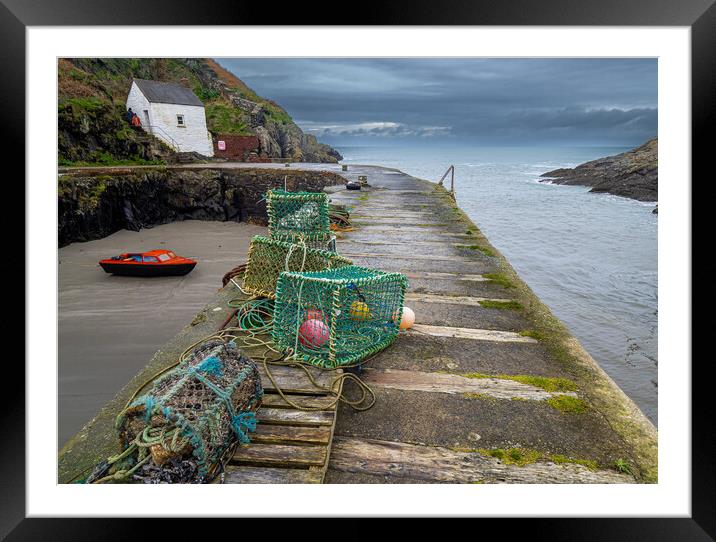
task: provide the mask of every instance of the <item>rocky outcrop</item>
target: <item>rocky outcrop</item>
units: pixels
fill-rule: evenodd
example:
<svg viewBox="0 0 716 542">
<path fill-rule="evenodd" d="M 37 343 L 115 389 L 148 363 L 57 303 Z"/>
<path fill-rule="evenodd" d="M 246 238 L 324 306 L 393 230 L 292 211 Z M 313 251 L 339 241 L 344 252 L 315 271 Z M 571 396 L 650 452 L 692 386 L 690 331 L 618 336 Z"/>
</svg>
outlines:
<svg viewBox="0 0 716 542">
<path fill-rule="evenodd" d="M 161 141 L 138 128 L 131 127 L 121 119 L 125 108 L 89 98 L 69 99 L 60 105 L 58 111 L 58 148 L 61 165 L 73 163 L 112 163 L 123 160 L 139 163 L 159 163 L 167 160 L 173 155 L 173 151 Z"/>
<path fill-rule="evenodd" d="M 260 145 L 257 155 L 261 160 L 282 159 L 291 161 L 336 162 L 343 157 L 329 146 L 318 142 L 314 136 L 305 134 L 293 121 L 288 113 L 276 103 L 259 96 L 242 81 L 211 59 L 124 59 L 118 58 L 96 59 L 60 59 L 58 66 L 59 99 L 58 103 L 59 163 L 69 165 L 83 162 L 95 164 L 138 163 L 170 161 L 171 149 L 163 149 L 159 140 L 148 134 L 141 137 L 121 120 L 132 78 L 153 79 L 178 83 L 191 89 L 205 105 L 208 128 L 215 140 L 228 135 L 241 136 L 258 136 Z"/>
<path fill-rule="evenodd" d="M 220 169 L 208 168 L 137 168 L 78 171 L 61 174 L 58 184 L 58 229 L 59 247 L 74 242 L 101 238 L 123 229 L 137 230 L 179 220 L 247 221 L 262 224 L 267 222 L 265 195 L 267 189 L 284 186 L 284 179 L 289 190 L 321 191 L 324 187 L 344 183 L 345 179 L 336 174 L 327 172 L 290 171 L 261 169 Z"/>
<path fill-rule="evenodd" d="M 543 180 L 557 184 L 592 186 L 591 192 L 609 193 L 642 201 L 658 201 L 658 139 L 654 138 L 641 146 L 624 153 L 591 161 L 570 169 L 558 169 L 542 174 Z"/>
</svg>

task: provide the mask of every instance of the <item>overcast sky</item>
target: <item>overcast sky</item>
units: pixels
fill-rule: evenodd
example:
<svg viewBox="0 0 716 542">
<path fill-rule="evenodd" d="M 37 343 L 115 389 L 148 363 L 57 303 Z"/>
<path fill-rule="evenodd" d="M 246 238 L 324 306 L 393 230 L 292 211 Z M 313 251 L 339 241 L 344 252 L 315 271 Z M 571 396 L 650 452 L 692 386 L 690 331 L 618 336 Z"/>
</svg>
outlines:
<svg viewBox="0 0 716 542">
<path fill-rule="evenodd" d="M 315 134 L 321 141 L 337 145 L 429 142 L 451 144 L 460 142 L 502 145 L 545 144 L 580 145 L 637 145 L 657 134 L 657 59 L 233 59 L 223 58 L 217 60 L 261 95 L 274 100 L 287 110 L 303 130 Z"/>
</svg>

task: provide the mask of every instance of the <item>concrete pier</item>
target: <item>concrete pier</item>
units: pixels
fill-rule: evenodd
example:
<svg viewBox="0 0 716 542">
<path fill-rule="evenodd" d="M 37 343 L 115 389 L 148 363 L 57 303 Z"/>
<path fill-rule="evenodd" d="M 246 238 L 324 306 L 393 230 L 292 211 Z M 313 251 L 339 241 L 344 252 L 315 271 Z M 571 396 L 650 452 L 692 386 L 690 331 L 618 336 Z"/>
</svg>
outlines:
<svg viewBox="0 0 716 542">
<path fill-rule="evenodd" d="M 653 425 L 595 362 L 559 320 L 539 300 L 442 187 L 388 168 L 351 165 L 348 172 L 340 172 L 340 166 L 295 166 L 307 169 L 330 169 L 353 181 L 367 175 L 369 186 L 355 192 L 336 187 L 327 189 L 333 202 L 349 205 L 355 230 L 339 234 L 338 251 L 359 265 L 406 273 L 410 284 L 405 304 L 415 311 L 417 325 L 368 362 L 362 377 L 377 394 L 374 408 L 360 413 L 342 405 L 337 411 L 324 482 L 329 483 L 650 483 L 657 481 L 657 432 Z M 60 482 L 70 481 L 81 469 L 117 451 L 110 421 L 139 381 L 175 361 L 175 355 L 202 335 L 218 329 L 230 314 L 225 301 L 237 295 L 231 283 L 212 300 L 199 318 L 156 354 L 148 366 L 60 452 Z M 346 384 L 346 394 L 357 392 Z"/>
</svg>

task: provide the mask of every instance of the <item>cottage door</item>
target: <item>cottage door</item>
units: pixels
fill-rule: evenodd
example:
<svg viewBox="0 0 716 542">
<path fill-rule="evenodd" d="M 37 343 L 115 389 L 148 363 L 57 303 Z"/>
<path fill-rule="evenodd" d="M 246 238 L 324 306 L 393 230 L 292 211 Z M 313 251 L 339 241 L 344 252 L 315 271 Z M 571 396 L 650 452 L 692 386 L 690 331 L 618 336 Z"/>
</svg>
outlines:
<svg viewBox="0 0 716 542">
<path fill-rule="evenodd" d="M 151 126 L 149 118 L 149 111 L 145 109 L 146 110 L 143 110 L 144 115 L 143 124 L 146 131 L 151 132 Z"/>
</svg>

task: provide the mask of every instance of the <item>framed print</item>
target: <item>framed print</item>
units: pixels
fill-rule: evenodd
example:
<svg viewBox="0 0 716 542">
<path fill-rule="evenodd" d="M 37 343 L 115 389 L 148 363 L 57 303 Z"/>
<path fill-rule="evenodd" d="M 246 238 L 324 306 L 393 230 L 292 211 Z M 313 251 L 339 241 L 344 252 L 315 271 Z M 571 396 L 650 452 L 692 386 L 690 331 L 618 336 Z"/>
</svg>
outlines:
<svg viewBox="0 0 716 542">
<path fill-rule="evenodd" d="M 231 3 L 147 2 L 142 8 L 106 3 L 4 1 L 2 8 L 7 157 L 24 154 L 25 185 L 6 183 L 25 204 L 26 372 L 9 351 L 4 478 L 3 536 L 69 538 L 81 531 L 96 537 L 122 536 L 109 522 L 59 518 L 156 517 L 530 517 L 519 525 L 549 538 L 712 539 L 713 435 L 705 362 L 692 360 L 691 177 L 704 166 L 712 102 L 716 11 L 711 2 L 594 4 L 555 1 L 494 6 L 363 5 L 351 20 L 317 25 L 293 6 L 268 21 L 263 6 Z M 8 281 L 19 277 L 20 236 L 10 234 Z"/>
</svg>

